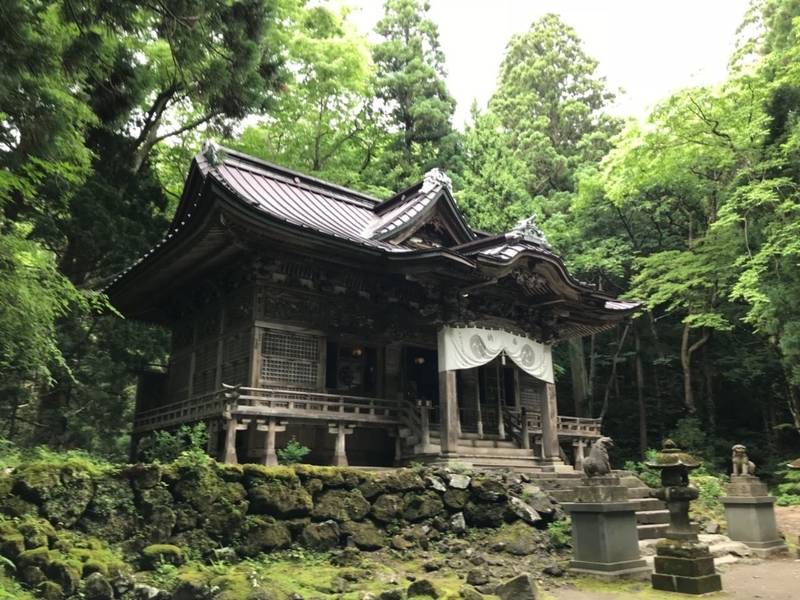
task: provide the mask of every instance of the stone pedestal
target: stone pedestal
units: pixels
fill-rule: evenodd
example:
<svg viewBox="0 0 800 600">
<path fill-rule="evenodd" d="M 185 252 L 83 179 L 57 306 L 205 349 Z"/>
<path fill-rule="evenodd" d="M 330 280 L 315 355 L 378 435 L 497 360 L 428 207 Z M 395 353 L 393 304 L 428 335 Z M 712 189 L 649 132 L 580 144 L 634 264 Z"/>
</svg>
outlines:
<svg viewBox="0 0 800 600">
<path fill-rule="evenodd" d="M 778 531 L 774 511 L 774 497 L 768 495 L 766 486 L 755 475 L 733 476 L 727 489 L 728 495 L 720 499 L 725 508 L 729 537 L 733 540 L 742 542 L 749 546 L 757 556 L 763 557 L 787 551 L 787 547 Z"/>
<path fill-rule="evenodd" d="M 654 560 L 655 571 L 652 575 L 652 588 L 659 590 L 698 595 L 722 590 L 720 575 L 715 572 L 714 560 L 709 551 L 709 547 L 696 541 L 664 539 L 657 544 L 657 554 Z"/>
<path fill-rule="evenodd" d="M 570 514 L 572 522 L 573 546 L 574 559 L 570 562 L 570 571 L 577 573 L 609 578 L 622 577 L 642 577 L 650 573 L 650 569 L 640 555 L 635 514 L 636 504 L 627 500 L 627 489 L 620 485 L 617 477 L 583 478 L 582 485 L 575 489 L 576 502 L 561 505 Z"/>
</svg>

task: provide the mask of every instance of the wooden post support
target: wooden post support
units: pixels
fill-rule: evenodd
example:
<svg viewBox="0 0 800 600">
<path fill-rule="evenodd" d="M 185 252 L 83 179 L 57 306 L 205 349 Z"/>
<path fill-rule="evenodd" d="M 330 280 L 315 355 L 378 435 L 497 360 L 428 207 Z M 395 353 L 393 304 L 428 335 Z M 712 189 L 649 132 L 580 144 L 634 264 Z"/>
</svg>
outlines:
<svg viewBox="0 0 800 600">
<path fill-rule="evenodd" d="M 259 432 L 266 432 L 266 437 L 265 452 L 263 458 L 263 464 L 267 466 L 274 466 L 278 465 L 278 459 L 276 451 L 276 433 L 285 431 L 286 427 L 285 423 L 278 423 L 276 418 L 272 417 L 267 420 L 258 420 L 256 428 Z"/>
<path fill-rule="evenodd" d="M 418 406 L 420 411 L 421 437 L 420 442 L 424 452 L 430 443 L 430 401 L 424 400 L 418 400 Z"/>
<path fill-rule="evenodd" d="M 218 419 L 212 419 L 206 423 L 207 441 L 207 446 L 206 450 L 208 455 L 215 459 L 219 459 L 219 433 L 221 424 Z"/>
<path fill-rule="evenodd" d="M 543 458 L 546 460 L 560 459 L 557 425 L 558 421 L 556 390 L 554 384 L 546 383 L 546 397 L 544 405 L 542 408 L 542 427 L 543 449 Z"/>
<path fill-rule="evenodd" d="M 522 447 L 524 449 L 530 449 L 530 433 L 528 425 L 528 421 L 527 410 L 523 405 L 520 409 L 520 424 Z"/>
<path fill-rule="evenodd" d="M 573 442 L 575 450 L 575 462 L 574 466 L 575 470 L 579 472 L 583 470 L 583 463 L 585 456 L 584 452 L 585 446 L 585 441 L 580 438 Z"/>
<path fill-rule="evenodd" d="M 475 367 L 475 394 L 477 422 L 477 434 L 479 439 L 483 439 L 484 434 L 483 429 L 481 403 L 480 380 L 478 369 Z"/>
<path fill-rule="evenodd" d="M 506 436 L 505 431 L 505 427 L 503 413 L 503 404 L 504 388 L 500 363 L 496 363 L 496 368 L 497 398 L 498 431 L 499 438 L 504 440 Z"/>
<path fill-rule="evenodd" d="M 238 460 L 236 448 L 236 435 L 237 431 L 247 430 L 250 423 L 250 419 L 238 419 L 233 417 L 226 420 L 225 425 L 226 432 L 223 462 L 226 464 L 237 464 Z"/>
<path fill-rule="evenodd" d="M 354 426 L 348 426 L 343 423 L 329 424 L 329 433 L 337 435 L 332 464 L 334 466 L 348 466 L 348 461 L 346 453 L 346 436 L 353 433 Z"/>
<path fill-rule="evenodd" d="M 441 454 L 446 455 L 455 455 L 457 451 L 459 424 L 459 418 L 457 402 L 456 375 L 455 371 L 449 370 L 439 372 L 440 431 Z"/>
</svg>

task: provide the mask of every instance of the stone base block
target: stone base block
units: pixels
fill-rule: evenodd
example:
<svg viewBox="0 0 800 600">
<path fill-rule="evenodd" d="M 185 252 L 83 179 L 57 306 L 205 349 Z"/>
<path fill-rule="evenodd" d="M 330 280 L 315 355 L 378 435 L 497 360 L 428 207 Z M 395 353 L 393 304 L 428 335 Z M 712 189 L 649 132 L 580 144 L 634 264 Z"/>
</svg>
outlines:
<svg viewBox="0 0 800 600">
<path fill-rule="evenodd" d="M 681 558 L 669 556 L 656 556 L 654 560 L 654 572 L 668 574 L 684 577 L 700 577 L 715 574 L 714 558 L 710 556 L 701 558 Z"/>
<path fill-rule="evenodd" d="M 732 540 L 741 542 L 750 547 L 757 556 L 762 557 L 786 551 L 787 548 L 777 528 L 774 510 L 774 497 L 768 496 L 728 496 L 720 499 L 725 508 L 729 536 Z"/>
<path fill-rule="evenodd" d="M 584 575 L 589 575 L 593 577 L 613 579 L 623 578 L 628 579 L 646 579 L 652 572 L 651 568 L 647 565 L 645 559 L 641 559 L 614 563 L 598 563 L 572 560 L 568 570 L 572 573 Z"/>
<path fill-rule="evenodd" d="M 788 547 L 782 538 L 781 539 L 768 542 L 751 542 L 743 541 L 752 551 L 754 555 L 760 558 L 766 558 L 774 555 L 788 552 Z"/>
<path fill-rule="evenodd" d="M 674 592 L 696 595 L 705 594 L 722 590 L 721 577 L 717 574 L 706 575 L 697 577 L 690 577 L 660 573 L 653 573 L 651 579 L 653 588 L 661 591 Z"/>
</svg>

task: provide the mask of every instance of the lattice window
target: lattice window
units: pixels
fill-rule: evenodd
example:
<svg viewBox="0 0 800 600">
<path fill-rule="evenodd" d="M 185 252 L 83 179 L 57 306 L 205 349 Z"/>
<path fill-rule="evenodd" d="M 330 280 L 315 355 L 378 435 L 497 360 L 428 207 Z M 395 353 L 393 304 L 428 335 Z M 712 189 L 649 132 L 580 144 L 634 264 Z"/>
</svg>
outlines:
<svg viewBox="0 0 800 600">
<path fill-rule="evenodd" d="M 261 353 L 261 368 L 260 377 L 262 384 L 273 384 L 296 388 L 313 389 L 317 387 L 318 377 L 320 370 L 320 344 L 318 338 L 310 335 L 269 329 L 265 329 L 262 336 Z"/>
<path fill-rule="evenodd" d="M 519 370 L 520 382 L 520 392 L 521 404 L 529 411 L 536 412 L 540 412 L 546 397 L 546 386 L 545 382 L 539 380 Z"/>
</svg>

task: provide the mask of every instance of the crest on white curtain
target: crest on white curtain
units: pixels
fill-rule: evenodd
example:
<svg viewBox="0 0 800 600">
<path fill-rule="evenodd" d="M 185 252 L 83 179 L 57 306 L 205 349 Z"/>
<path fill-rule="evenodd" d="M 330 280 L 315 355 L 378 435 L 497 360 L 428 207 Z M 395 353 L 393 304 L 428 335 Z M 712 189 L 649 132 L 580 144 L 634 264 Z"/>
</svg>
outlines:
<svg viewBox="0 0 800 600">
<path fill-rule="evenodd" d="M 440 371 L 474 368 L 488 363 L 503 352 L 523 371 L 540 380 L 550 383 L 554 383 L 551 349 L 549 345 L 542 344 L 524 336 L 517 335 L 506 331 L 473 327 L 443 327 L 438 334 L 438 365 Z"/>
</svg>

